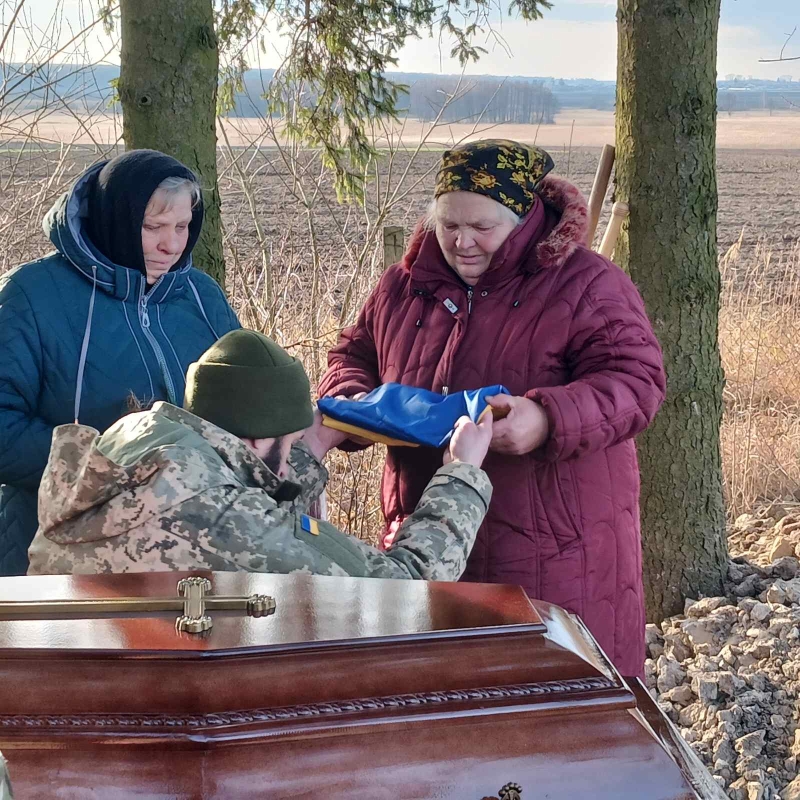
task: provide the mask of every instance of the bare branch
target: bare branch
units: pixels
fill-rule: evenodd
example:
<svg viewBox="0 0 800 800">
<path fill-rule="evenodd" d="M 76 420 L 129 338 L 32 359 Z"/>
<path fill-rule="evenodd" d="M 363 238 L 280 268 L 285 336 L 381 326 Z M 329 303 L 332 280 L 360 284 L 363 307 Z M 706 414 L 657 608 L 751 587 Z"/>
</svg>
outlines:
<svg viewBox="0 0 800 800">
<path fill-rule="evenodd" d="M 0 54 L 2 54 L 7 41 L 13 29 L 18 16 L 21 12 L 25 2 L 25 0 L 20 0 L 13 13 L 7 26 L 6 30 L 0 43 Z"/>
<path fill-rule="evenodd" d="M 790 41 L 793 37 L 797 30 L 797 25 L 793 30 L 787 37 L 786 41 L 783 46 L 780 53 L 779 58 L 783 59 L 784 57 L 785 50 L 788 45 Z"/>
<path fill-rule="evenodd" d="M 40 72 L 48 65 L 54 63 L 55 59 L 67 51 L 69 47 L 73 45 L 84 37 L 102 21 L 99 19 L 95 19 L 75 35 L 63 45 L 49 54 L 46 60 L 41 63 L 36 65 L 29 71 L 21 75 L 19 79 L 11 86 L 4 87 L 4 91 L 0 95 L 0 105 L 16 89 Z"/>
<path fill-rule="evenodd" d="M 800 61 L 800 56 L 794 57 L 785 57 L 784 55 L 786 48 L 798 29 L 797 25 L 792 32 L 786 36 L 787 38 L 781 50 L 778 58 L 774 59 L 759 59 L 759 63 L 776 63 L 783 62 Z"/>
</svg>

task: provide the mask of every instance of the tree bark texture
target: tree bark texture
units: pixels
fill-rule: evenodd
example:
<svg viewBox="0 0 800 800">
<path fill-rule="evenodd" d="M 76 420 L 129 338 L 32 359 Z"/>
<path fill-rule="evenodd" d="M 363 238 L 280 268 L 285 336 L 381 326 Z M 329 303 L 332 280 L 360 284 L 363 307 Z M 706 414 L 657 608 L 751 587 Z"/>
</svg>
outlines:
<svg viewBox="0 0 800 800">
<path fill-rule="evenodd" d="M 216 158 L 216 108 L 219 55 L 215 32 L 212 0 L 122 0 L 120 4 L 122 45 L 119 93 L 123 109 L 123 136 L 127 148 L 149 148 L 162 151 L 180 160 L 199 175 L 203 189 L 205 208 L 205 220 L 202 233 L 194 252 L 194 263 L 224 285 L 224 268 Z"/>
<path fill-rule="evenodd" d="M 619 261 L 638 285 L 664 352 L 669 396 L 652 427 L 638 440 L 642 483 L 641 507 L 647 613 L 652 622 L 682 611 L 685 598 L 721 594 L 727 555 L 719 434 L 724 380 L 718 346 L 718 322 L 720 287 L 716 238 L 717 189 L 715 156 L 716 118 L 716 54 L 721 0 L 618 0 L 618 74 L 616 120 L 616 199 L 630 204 L 630 214 L 615 252 Z"/>
</svg>

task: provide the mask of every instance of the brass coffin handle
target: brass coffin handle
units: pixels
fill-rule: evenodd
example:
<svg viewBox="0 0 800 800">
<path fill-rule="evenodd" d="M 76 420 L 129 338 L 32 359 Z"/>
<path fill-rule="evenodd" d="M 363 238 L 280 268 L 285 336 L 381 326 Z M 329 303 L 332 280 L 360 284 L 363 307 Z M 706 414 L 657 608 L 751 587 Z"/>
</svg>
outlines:
<svg viewBox="0 0 800 800">
<path fill-rule="evenodd" d="M 213 621 L 208 612 L 212 610 L 240 611 L 254 618 L 269 616 L 275 612 L 276 602 L 271 596 L 255 594 L 248 596 L 216 596 L 208 594 L 212 588 L 209 579 L 201 577 L 191 577 L 178 582 L 176 597 L 134 597 L 67 600 L 0 601 L 0 620 L 21 620 L 75 618 L 92 618 L 102 614 L 141 614 L 171 611 L 183 612 L 176 619 L 176 629 L 181 632 L 202 633 L 213 627 Z"/>
<path fill-rule="evenodd" d="M 211 591 L 211 584 L 208 579 L 199 577 L 192 577 L 180 580 L 177 587 L 179 593 L 184 599 L 184 607 L 183 614 L 176 619 L 176 630 L 191 633 L 202 633 L 210 629 L 213 624 L 211 617 L 205 613 L 205 593 Z"/>
<path fill-rule="evenodd" d="M 211 584 L 208 579 L 199 577 L 191 577 L 178 582 L 178 593 L 184 597 L 184 613 L 176 619 L 176 629 L 181 632 L 196 633 L 202 633 L 208 630 L 214 625 L 210 616 L 206 614 L 206 609 L 215 605 L 214 600 L 223 600 L 205 595 L 211 590 Z M 248 616 L 259 617 L 271 615 L 275 611 L 276 605 L 273 598 L 265 595 L 252 595 L 247 598 L 241 598 L 244 602 L 244 610 Z M 229 601 L 236 598 L 224 598 Z"/>
</svg>

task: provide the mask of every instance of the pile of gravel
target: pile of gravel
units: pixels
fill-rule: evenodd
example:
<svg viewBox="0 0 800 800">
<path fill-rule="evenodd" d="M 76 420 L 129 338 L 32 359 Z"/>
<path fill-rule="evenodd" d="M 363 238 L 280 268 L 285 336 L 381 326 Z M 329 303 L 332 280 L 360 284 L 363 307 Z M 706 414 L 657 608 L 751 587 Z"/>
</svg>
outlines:
<svg viewBox="0 0 800 800">
<path fill-rule="evenodd" d="M 664 712 L 678 725 L 684 737 L 732 800 L 800 800 L 800 602 L 800 504 L 773 504 L 736 520 L 728 538 L 733 557 L 728 570 L 727 596 L 687 601 L 684 614 L 647 627 L 648 659 L 645 666 L 648 686 Z"/>
</svg>

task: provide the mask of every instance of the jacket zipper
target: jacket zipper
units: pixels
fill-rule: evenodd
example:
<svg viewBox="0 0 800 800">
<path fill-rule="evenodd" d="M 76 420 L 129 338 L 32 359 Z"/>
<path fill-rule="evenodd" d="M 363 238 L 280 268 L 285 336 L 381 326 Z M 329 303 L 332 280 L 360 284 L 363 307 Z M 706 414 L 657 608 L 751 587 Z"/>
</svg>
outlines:
<svg viewBox="0 0 800 800">
<path fill-rule="evenodd" d="M 474 291 L 474 287 L 468 285 L 466 290 L 467 300 L 467 317 L 471 315 Z M 457 349 L 460 345 L 461 341 L 466 334 L 466 322 L 459 341 L 454 344 L 450 361 L 450 368 L 449 372 L 451 372 Z M 443 385 L 442 390 L 442 395 L 446 397 L 449 393 L 449 385 Z"/>
<path fill-rule="evenodd" d="M 155 337 L 150 330 L 150 323 L 148 307 L 147 308 L 148 298 L 144 290 L 147 281 L 143 280 L 140 292 L 139 307 L 139 320 L 145 337 L 150 344 L 159 365 L 166 385 L 169 402 L 177 406 L 174 384 L 171 376 L 162 350 Z M 155 289 L 163 278 L 159 278 L 152 288 Z"/>
</svg>

